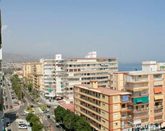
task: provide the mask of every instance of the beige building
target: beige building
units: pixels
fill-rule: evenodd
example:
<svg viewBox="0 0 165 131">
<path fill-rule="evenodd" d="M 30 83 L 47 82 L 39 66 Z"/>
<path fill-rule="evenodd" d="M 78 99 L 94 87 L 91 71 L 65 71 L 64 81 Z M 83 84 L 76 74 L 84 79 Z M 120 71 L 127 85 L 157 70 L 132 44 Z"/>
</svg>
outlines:
<svg viewBox="0 0 165 131">
<path fill-rule="evenodd" d="M 32 80 L 33 68 L 34 67 L 32 67 L 34 63 L 33 62 L 29 62 L 27 63 L 23 63 L 23 77 L 27 79 Z"/>
<path fill-rule="evenodd" d="M 39 62 L 27 62 L 29 63 L 24 63 L 23 66 L 23 77 L 26 78 L 26 79 L 31 81 L 33 85 L 33 87 L 39 89 L 41 88 L 42 80 L 42 73 L 43 75 L 42 70 L 42 64 Z"/>
<path fill-rule="evenodd" d="M 32 69 L 33 69 L 32 73 L 33 79 L 33 87 L 37 89 L 41 90 L 42 86 L 42 82 L 43 84 L 42 80 L 43 74 L 42 65 L 39 61 L 38 64 L 36 61 L 36 63 L 32 65 Z"/>
<path fill-rule="evenodd" d="M 164 90 L 165 84 L 165 72 L 163 71 L 133 71 L 125 73 L 127 72 L 114 73 L 113 75 L 113 79 L 118 78 L 119 78 L 116 82 L 115 80 L 113 84 L 111 87 L 118 90 L 124 90 L 129 92 L 132 93 L 132 98 L 133 106 L 132 104 L 133 112 L 133 124 L 136 125 L 143 126 L 143 127 L 151 124 L 155 124 L 164 125 L 165 123 L 165 88 Z"/>
<path fill-rule="evenodd" d="M 90 85 L 75 85 L 74 90 L 74 95 L 75 113 L 85 118 L 90 124 L 93 129 L 93 131 L 122 131 L 126 130 L 127 131 L 131 130 L 132 115 L 131 100 L 131 93 L 113 90 L 108 88 L 98 86 L 97 82 L 92 82 L 92 84 Z"/>
</svg>

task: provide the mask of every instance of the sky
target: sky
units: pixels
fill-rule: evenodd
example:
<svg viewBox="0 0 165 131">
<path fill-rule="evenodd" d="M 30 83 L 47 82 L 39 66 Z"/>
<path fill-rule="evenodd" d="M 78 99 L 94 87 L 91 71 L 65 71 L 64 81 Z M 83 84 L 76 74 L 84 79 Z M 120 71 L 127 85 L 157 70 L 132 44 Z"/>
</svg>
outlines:
<svg viewBox="0 0 165 131">
<path fill-rule="evenodd" d="M 84 56 L 91 51 L 97 51 L 98 56 L 103 57 L 116 57 L 121 62 L 139 62 L 143 60 L 152 60 L 165 61 L 165 52 L 163 47 L 165 46 L 165 0 L 1 0 L 0 5 L 2 16 L 3 30 L 2 28 L 3 36 L 3 50 L 4 52 L 35 56 L 46 55 L 52 55 L 58 53 L 60 53 L 67 57 L 77 57 Z"/>
</svg>

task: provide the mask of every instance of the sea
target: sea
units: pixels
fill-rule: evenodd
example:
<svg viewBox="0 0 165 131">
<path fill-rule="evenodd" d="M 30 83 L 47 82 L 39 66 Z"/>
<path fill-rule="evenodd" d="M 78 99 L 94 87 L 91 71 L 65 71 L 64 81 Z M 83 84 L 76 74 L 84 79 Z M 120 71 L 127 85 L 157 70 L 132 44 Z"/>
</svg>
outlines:
<svg viewBox="0 0 165 131">
<path fill-rule="evenodd" d="M 134 71 L 141 70 L 141 63 L 119 63 L 119 71 Z"/>
</svg>

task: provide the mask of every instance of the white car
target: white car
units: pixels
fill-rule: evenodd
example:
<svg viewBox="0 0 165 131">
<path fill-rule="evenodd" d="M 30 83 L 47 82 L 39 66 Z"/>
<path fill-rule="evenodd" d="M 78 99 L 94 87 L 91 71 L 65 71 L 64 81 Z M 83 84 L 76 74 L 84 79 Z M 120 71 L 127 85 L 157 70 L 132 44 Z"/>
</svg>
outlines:
<svg viewBox="0 0 165 131">
<path fill-rule="evenodd" d="M 27 125 L 23 124 L 19 124 L 18 128 L 19 127 L 21 129 L 27 129 Z"/>
</svg>

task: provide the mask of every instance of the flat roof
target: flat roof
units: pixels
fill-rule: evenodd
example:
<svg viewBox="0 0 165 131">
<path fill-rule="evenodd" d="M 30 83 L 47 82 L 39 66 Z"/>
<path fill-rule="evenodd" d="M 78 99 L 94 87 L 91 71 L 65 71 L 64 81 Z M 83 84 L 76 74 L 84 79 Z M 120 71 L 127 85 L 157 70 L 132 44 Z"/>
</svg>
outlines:
<svg viewBox="0 0 165 131">
<path fill-rule="evenodd" d="M 154 74 L 165 74 L 165 71 L 132 71 L 128 72 L 128 74 L 133 75 L 141 75 Z"/>
<path fill-rule="evenodd" d="M 92 87 L 85 85 L 75 85 L 75 86 L 86 89 L 88 90 L 97 92 L 103 94 L 110 96 L 113 95 L 122 95 L 131 94 L 131 93 L 124 91 L 114 90 L 107 87 L 90 88 Z"/>
<path fill-rule="evenodd" d="M 135 75 L 142 75 L 155 74 L 165 74 L 165 71 L 147 71 L 139 70 L 137 71 L 124 71 L 114 72 L 114 74 L 122 74 Z"/>
</svg>

